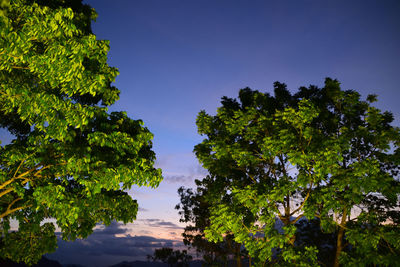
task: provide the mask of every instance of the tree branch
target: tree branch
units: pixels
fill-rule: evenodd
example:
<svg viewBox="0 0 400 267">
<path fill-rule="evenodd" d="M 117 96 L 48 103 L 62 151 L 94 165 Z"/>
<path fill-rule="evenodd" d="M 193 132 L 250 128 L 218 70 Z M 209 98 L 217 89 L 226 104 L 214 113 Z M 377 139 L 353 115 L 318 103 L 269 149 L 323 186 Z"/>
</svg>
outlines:
<svg viewBox="0 0 400 267">
<path fill-rule="evenodd" d="M 298 216 L 295 220 L 291 221 L 291 224 L 295 224 L 297 221 L 303 217 L 304 217 L 304 214 L 302 214 Z"/>
<path fill-rule="evenodd" d="M 14 177 L 16 177 L 16 175 L 18 172 L 23 163 L 29 158 L 32 154 L 27 157 L 28 158 L 23 159 L 17 168 L 13 176 Z"/>
<path fill-rule="evenodd" d="M 15 199 L 12 203 L 10 203 L 6 211 L 0 215 L 0 219 L 1 219 L 11 214 L 12 213 L 22 209 L 24 209 L 28 207 L 33 206 L 31 205 L 22 206 L 12 209 L 8 209 L 19 200 L 21 200 L 21 198 L 17 198 L 19 199 Z"/>
<path fill-rule="evenodd" d="M 17 198 L 15 199 L 8 205 L 7 210 L 8 210 L 18 201 L 22 199 L 23 198 Z"/>
<path fill-rule="evenodd" d="M 290 212 L 290 216 L 294 215 L 297 212 L 302 209 L 302 208 L 305 204 L 310 195 L 310 193 L 312 188 L 313 182 L 311 182 L 310 185 L 309 189 L 305 198 L 301 205 L 295 210 L 291 213 Z"/>
<path fill-rule="evenodd" d="M 11 66 L 11 68 L 16 69 L 24 69 L 28 70 L 31 68 L 27 67 L 13 66 Z"/>
<path fill-rule="evenodd" d="M 26 175 L 36 170 L 36 168 L 40 165 L 38 165 L 33 168 L 25 172 L 18 176 L 15 176 L 15 175 L 9 180 L 8 180 L 2 184 L 0 186 L 0 190 L 5 188 L 5 187 L 13 182 L 18 179 L 20 179 Z"/>
<path fill-rule="evenodd" d="M 0 194 L 0 198 L 5 195 L 15 190 L 13 189 L 15 188 L 10 188 L 6 189 L 6 190 L 1 192 Z"/>
<path fill-rule="evenodd" d="M 278 216 L 282 221 L 282 217 L 283 219 L 284 217 L 281 213 L 276 203 L 275 203 L 274 207 L 276 208 L 278 215 Z"/>
<path fill-rule="evenodd" d="M 65 162 L 63 162 L 58 164 L 52 165 L 48 165 L 38 169 L 40 166 L 39 164 L 37 165 L 33 168 L 17 176 L 15 176 L 18 170 L 15 172 L 14 177 L 0 185 L 0 190 L 4 189 L 7 186 L 13 182 L 18 179 L 22 179 L 23 177 L 24 181 L 23 184 L 25 184 L 29 181 L 32 181 L 32 179 L 25 178 L 26 175 L 35 171 L 37 171 L 32 175 L 35 177 L 43 177 L 38 175 L 44 170 L 54 166 L 63 165 L 67 163 Z M 0 197 L 5 194 L 7 194 L 2 192 L 1 194 L 0 192 Z"/>
</svg>

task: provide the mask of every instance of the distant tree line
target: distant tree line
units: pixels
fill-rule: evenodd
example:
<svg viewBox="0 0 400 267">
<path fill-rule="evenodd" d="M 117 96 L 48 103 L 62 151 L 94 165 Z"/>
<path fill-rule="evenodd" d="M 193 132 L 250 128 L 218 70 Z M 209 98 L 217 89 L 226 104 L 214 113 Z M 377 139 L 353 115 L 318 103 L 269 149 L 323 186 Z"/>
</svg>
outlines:
<svg viewBox="0 0 400 267">
<path fill-rule="evenodd" d="M 167 264 L 171 267 L 187 267 L 189 266 L 189 262 L 192 260 L 192 256 L 188 254 L 186 250 L 173 250 L 173 248 L 165 247 L 157 249 L 156 248 L 153 255 L 147 255 L 147 259 L 149 260 L 156 261 L 160 261 Z"/>
</svg>

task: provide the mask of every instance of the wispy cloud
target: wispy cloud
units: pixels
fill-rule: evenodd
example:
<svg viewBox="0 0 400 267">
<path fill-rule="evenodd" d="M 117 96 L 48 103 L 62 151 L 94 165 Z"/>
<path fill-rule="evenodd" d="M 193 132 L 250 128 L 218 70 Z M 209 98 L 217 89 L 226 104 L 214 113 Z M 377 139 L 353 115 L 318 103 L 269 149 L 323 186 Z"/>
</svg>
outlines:
<svg viewBox="0 0 400 267">
<path fill-rule="evenodd" d="M 138 211 L 142 212 L 146 212 L 150 210 L 140 207 L 139 206 Z"/>
<path fill-rule="evenodd" d="M 182 227 L 174 223 L 158 219 L 140 219 L 142 220 L 137 220 L 151 227 L 164 228 L 179 229 L 183 229 Z"/>
<path fill-rule="evenodd" d="M 176 183 L 180 184 L 185 183 L 194 179 L 193 177 L 185 175 L 167 175 L 166 177 L 165 175 L 164 181 L 168 183 Z"/>
</svg>

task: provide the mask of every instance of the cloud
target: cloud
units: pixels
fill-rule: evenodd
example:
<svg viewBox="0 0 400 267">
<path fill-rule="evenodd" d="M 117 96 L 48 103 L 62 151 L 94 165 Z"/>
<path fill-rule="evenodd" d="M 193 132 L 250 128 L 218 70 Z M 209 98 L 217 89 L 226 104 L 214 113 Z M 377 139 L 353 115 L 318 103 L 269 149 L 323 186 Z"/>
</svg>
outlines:
<svg viewBox="0 0 400 267">
<path fill-rule="evenodd" d="M 143 219 L 139 221 L 152 222 L 156 222 L 161 220 L 159 219 Z"/>
<path fill-rule="evenodd" d="M 140 207 L 139 206 L 138 211 L 143 212 L 147 212 L 150 210 Z"/>
<path fill-rule="evenodd" d="M 136 232 L 143 235 L 148 235 L 154 233 L 152 231 L 144 230 L 140 230 Z"/>
<path fill-rule="evenodd" d="M 201 165 L 197 163 L 189 168 L 189 171 L 192 176 L 200 177 L 204 177 L 208 175 L 208 171 L 201 166 Z"/>
<path fill-rule="evenodd" d="M 180 228 L 179 226 L 171 222 L 165 222 L 161 221 L 163 222 L 159 222 L 155 225 L 158 226 L 159 226 L 171 228 Z"/>
<path fill-rule="evenodd" d="M 103 235 L 108 235 L 125 234 L 127 231 L 128 230 L 120 227 L 124 225 L 123 224 L 115 221 L 112 221 L 110 225 L 105 227 L 104 226 L 101 228 L 94 230 L 94 233 L 92 234 Z"/>
<path fill-rule="evenodd" d="M 98 233 L 94 233 L 85 240 L 77 240 L 73 242 L 67 242 L 59 239 L 58 245 L 59 247 L 56 253 L 71 255 L 77 254 L 96 255 L 102 255 L 127 256 L 131 257 L 140 256 L 145 256 L 148 254 L 152 254 L 153 249 L 165 246 L 172 246 L 177 241 L 166 239 L 161 239 L 149 236 L 131 236 L 121 237 L 109 236 L 105 238 L 104 236 Z"/>
<path fill-rule="evenodd" d="M 179 248 L 183 246 L 182 242 L 178 240 L 159 238 L 144 235 L 134 236 L 127 234 L 128 229 L 122 228 L 124 224 L 113 221 L 108 227 L 96 229 L 87 239 L 78 239 L 73 242 L 68 242 L 64 241 L 59 238 L 58 243 L 58 247 L 57 252 L 47 255 L 49 258 L 57 260 L 63 264 L 76 263 L 82 264 L 88 266 L 106 266 L 117 263 L 123 260 L 146 260 L 146 256 L 153 254 L 154 249 L 162 247 L 172 247 Z M 171 222 L 168 222 L 157 219 L 148 219 L 144 220 L 148 225 L 156 227 L 162 227 L 172 229 L 179 227 Z"/>
<path fill-rule="evenodd" d="M 201 179 L 205 177 L 209 172 L 201 166 L 193 153 L 175 153 L 171 154 L 161 155 L 158 157 L 155 165 L 163 170 L 164 182 L 170 184 L 192 185 L 195 179 Z"/>
<path fill-rule="evenodd" d="M 194 171 L 190 169 L 191 173 L 186 175 L 182 174 L 164 175 L 164 181 L 170 184 L 185 184 L 189 182 L 193 182 L 195 179 L 199 179 L 200 180 L 207 176 L 207 171 L 202 171 L 201 167 L 199 167 L 199 169 Z"/>
<path fill-rule="evenodd" d="M 141 221 L 145 224 L 151 227 L 163 228 L 178 229 L 182 229 L 184 228 L 174 223 L 158 219 L 142 219 L 139 221 Z"/>
<path fill-rule="evenodd" d="M 188 169 L 188 173 L 186 174 L 177 174 L 165 175 L 165 179 L 163 180 L 169 183 L 185 183 L 190 181 L 194 181 L 196 179 L 201 179 L 208 175 L 208 171 L 198 164 L 196 165 L 190 166 L 186 169 Z"/>
<path fill-rule="evenodd" d="M 187 182 L 194 179 L 193 177 L 184 175 L 166 175 L 164 181 L 165 181 L 169 183 L 179 183 L 179 184 Z"/>
</svg>

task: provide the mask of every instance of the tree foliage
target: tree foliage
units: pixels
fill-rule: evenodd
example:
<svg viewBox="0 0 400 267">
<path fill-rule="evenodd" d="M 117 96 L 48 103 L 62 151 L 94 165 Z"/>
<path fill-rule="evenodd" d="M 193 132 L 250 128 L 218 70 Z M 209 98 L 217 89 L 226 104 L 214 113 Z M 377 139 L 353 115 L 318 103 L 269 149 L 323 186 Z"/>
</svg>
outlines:
<svg viewBox="0 0 400 267">
<path fill-rule="evenodd" d="M 194 248 L 198 254 L 202 255 L 204 262 L 209 266 L 227 266 L 230 255 L 234 255 L 241 263 L 241 257 L 246 255 L 241 248 L 241 245 L 235 242 L 232 235 L 225 235 L 223 241 L 215 243 L 207 240 L 204 232 L 206 228 L 210 226 L 210 211 L 211 207 L 207 199 L 208 188 L 213 187 L 208 182 L 212 181 L 209 176 L 201 180 L 195 180 L 197 187 L 195 191 L 190 188 L 181 187 L 177 190 L 180 197 L 180 203 L 175 208 L 179 210 L 180 222 L 189 224 L 184 228 L 183 239 L 184 244 L 190 248 Z"/>
<path fill-rule="evenodd" d="M 107 64 L 109 41 L 97 40 L 91 29 L 91 21 L 97 17 L 94 9 L 78 0 L 15 0 L 10 3 L 0 17 L 0 126 L 12 133 L 15 138 L 10 144 L 0 147 L 0 256 L 17 261 L 24 261 L 30 264 L 39 260 L 42 254 L 53 251 L 56 246 L 55 229 L 53 223 L 46 219 L 54 219 L 61 230 L 63 239 L 70 240 L 87 237 L 98 222 L 109 224 L 113 220 L 128 222 L 134 220 L 137 213 L 137 203 L 124 191 L 133 185 L 157 187 L 162 178 L 160 170 L 153 167 L 155 155 L 152 149 L 152 135 L 140 120 L 131 120 L 124 111 L 108 113 L 107 108 L 119 99 L 119 90 L 111 85 L 119 71 Z M 19 222 L 18 231 L 9 232 L 11 218 Z"/>
<path fill-rule="evenodd" d="M 211 224 L 205 232 L 208 239 L 219 242 L 227 232 L 233 234 L 236 242 L 243 244 L 259 266 L 267 262 L 285 266 L 310 266 L 318 264 L 318 247 L 311 243 L 296 243 L 297 222 L 304 217 L 312 221 L 316 216 L 320 221 L 321 230 L 326 233 L 338 233 L 332 262 L 336 267 L 339 263 L 360 265 L 377 264 L 384 265 L 395 264 L 400 250 L 399 233 L 399 199 L 400 189 L 398 177 L 400 154 L 400 129 L 392 126 L 393 116 L 388 112 L 382 112 L 370 104 L 376 100 L 376 96 L 370 95 L 366 101 L 361 100 L 359 93 L 353 90 L 342 90 L 338 81 L 327 78 L 323 89 L 315 86 L 302 87 L 293 96 L 286 88 L 286 84 L 274 83 L 274 96 L 247 88 L 240 90 L 238 100 L 224 97 L 215 117 L 200 111 L 197 120 L 199 133 L 207 137 L 195 149 L 196 156 L 214 179 L 213 187 L 209 189 L 209 198 L 211 205 Z"/>
</svg>

